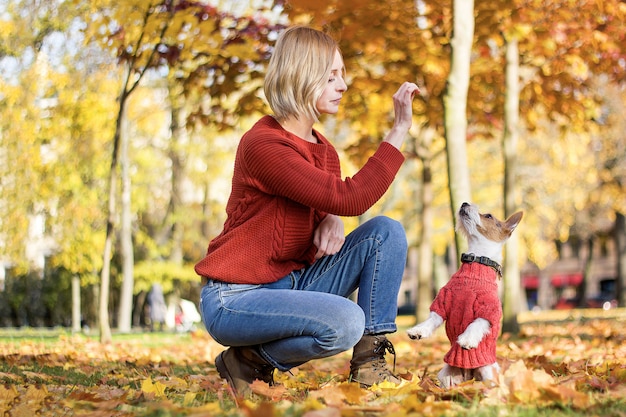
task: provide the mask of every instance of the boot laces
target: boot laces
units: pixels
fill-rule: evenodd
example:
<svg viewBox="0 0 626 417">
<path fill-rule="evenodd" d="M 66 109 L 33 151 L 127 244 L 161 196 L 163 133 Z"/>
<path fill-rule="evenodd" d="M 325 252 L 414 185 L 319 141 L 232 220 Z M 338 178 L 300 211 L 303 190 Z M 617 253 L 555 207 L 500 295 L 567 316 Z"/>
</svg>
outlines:
<svg viewBox="0 0 626 417">
<path fill-rule="evenodd" d="M 259 375 L 259 379 L 267 383 L 272 387 L 275 383 L 273 377 L 273 372 L 275 368 L 273 366 L 269 365 L 265 365 L 265 366 L 256 367 L 254 368 L 255 372 Z"/>
<path fill-rule="evenodd" d="M 396 355 L 394 347 L 392 343 L 386 338 L 380 340 L 378 344 L 374 349 L 374 353 L 380 356 L 380 362 L 382 366 L 386 365 L 384 358 L 386 352 L 393 354 L 393 373 L 395 373 L 396 361 Z"/>
</svg>

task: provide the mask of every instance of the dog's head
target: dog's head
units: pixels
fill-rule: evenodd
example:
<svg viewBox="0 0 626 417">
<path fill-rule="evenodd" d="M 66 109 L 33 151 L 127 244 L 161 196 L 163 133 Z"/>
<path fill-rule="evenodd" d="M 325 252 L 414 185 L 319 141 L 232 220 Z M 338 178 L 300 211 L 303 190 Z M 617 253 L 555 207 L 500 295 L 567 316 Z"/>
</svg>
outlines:
<svg viewBox="0 0 626 417">
<path fill-rule="evenodd" d="M 509 238 L 521 220 L 523 215 L 521 211 L 511 215 L 506 221 L 501 221 L 491 214 L 487 213 L 480 213 L 476 205 L 468 203 L 463 203 L 458 212 L 457 231 L 461 233 L 467 238 L 470 251 L 478 256 L 501 257 L 496 255 L 503 245 Z"/>
</svg>

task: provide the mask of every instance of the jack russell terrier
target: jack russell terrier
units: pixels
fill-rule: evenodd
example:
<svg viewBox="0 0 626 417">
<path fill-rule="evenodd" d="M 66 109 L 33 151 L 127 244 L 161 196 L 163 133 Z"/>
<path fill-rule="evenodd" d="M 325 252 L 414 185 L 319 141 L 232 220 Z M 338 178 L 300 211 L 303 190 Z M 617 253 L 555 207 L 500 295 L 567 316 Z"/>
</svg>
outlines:
<svg viewBox="0 0 626 417">
<path fill-rule="evenodd" d="M 512 215 L 505 221 L 501 221 L 490 214 L 480 214 L 476 205 L 463 203 L 458 212 L 457 231 L 462 233 L 468 239 L 468 252 L 461 255 L 461 267 L 440 291 L 430 307 L 429 318 L 406 331 L 411 339 L 428 338 L 444 321 L 447 336 L 452 346 L 444 358 L 445 365 L 437 376 L 443 387 L 447 388 L 472 379 L 479 381 L 493 381 L 500 369 L 496 359 L 496 343 L 500 330 L 502 314 L 502 308 L 498 293 L 498 280 L 502 275 L 501 267 L 503 246 L 521 220 L 523 213 L 519 212 Z"/>
</svg>

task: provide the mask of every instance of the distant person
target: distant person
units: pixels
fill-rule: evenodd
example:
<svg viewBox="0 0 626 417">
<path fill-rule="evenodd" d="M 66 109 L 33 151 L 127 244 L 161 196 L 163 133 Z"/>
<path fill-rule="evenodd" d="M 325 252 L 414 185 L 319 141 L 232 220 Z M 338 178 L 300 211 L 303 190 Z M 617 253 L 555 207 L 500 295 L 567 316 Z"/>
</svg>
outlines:
<svg viewBox="0 0 626 417">
<path fill-rule="evenodd" d="M 222 232 L 209 243 L 206 255 L 194 268 L 205 283 L 201 291 L 200 310 L 207 330 L 216 341 L 230 347 L 216 357 L 216 369 L 239 397 L 251 393 L 249 385 L 255 378 L 273 385 L 273 370 L 287 371 L 313 359 L 329 357 L 354 347 L 349 378 L 365 387 L 388 380 L 397 384 L 401 380 L 389 369 L 385 359 L 386 352 L 395 353 L 385 334 L 396 331 L 397 297 L 406 262 L 407 244 L 405 231 L 399 222 L 383 216 L 371 219 L 346 236 L 341 216 L 359 216 L 379 200 L 388 189 L 404 161 L 401 148 L 412 122 L 412 99 L 419 89 L 414 83 L 404 82 L 393 96 L 395 115 L 394 125 L 372 156 L 354 177 L 343 179 L 338 154 L 331 142 L 313 127 L 321 114 L 336 114 L 346 88 L 344 63 L 337 43 L 324 32 L 297 25 L 284 31 L 277 41 L 267 71 L 264 87 L 273 115 L 263 116 L 242 138 L 237 149 L 231 193 L 226 207 L 227 217 Z M 347 298 L 358 288 L 357 303 Z"/>
<path fill-rule="evenodd" d="M 161 331 L 163 330 L 167 312 L 167 308 L 164 297 L 162 288 L 160 284 L 156 283 L 152 285 L 152 286 L 147 296 L 147 303 L 149 308 L 150 328 L 153 331 L 157 330 Z"/>
</svg>

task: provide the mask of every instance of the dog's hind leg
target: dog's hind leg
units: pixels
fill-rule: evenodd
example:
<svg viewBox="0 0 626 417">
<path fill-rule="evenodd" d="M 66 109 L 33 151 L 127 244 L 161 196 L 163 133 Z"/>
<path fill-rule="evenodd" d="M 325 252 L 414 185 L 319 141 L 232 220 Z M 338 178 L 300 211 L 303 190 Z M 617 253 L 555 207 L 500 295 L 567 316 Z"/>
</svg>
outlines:
<svg viewBox="0 0 626 417">
<path fill-rule="evenodd" d="M 497 382 L 497 378 L 500 371 L 500 368 L 497 362 L 490 365 L 486 365 L 475 369 L 475 379 L 478 381 L 482 381 Z"/>
<path fill-rule="evenodd" d="M 458 385 L 467 380 L 467 370 L 446 364 L 438 374 L 436 374 L 443 388 L 447 389 L 454 386 Z"/>
</svg>

